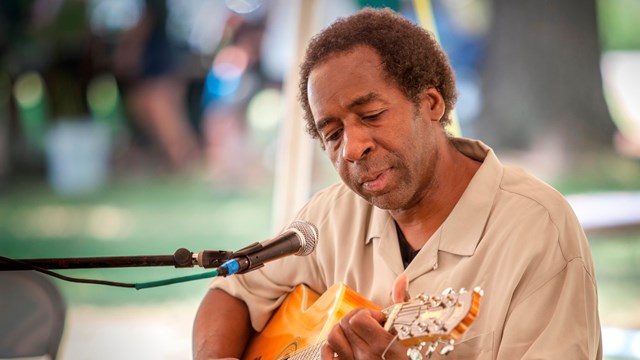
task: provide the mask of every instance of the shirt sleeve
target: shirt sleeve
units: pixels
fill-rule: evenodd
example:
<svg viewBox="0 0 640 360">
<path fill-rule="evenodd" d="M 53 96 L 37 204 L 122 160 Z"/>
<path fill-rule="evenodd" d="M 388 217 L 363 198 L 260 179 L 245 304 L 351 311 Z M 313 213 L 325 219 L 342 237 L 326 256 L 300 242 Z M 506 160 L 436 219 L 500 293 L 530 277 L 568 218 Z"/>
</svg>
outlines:
<svg viewBox="0 0 640 360">
<path fill-rule="evenodd" d="M 600 328 L 597 307 L 597 293 L 594 280 L 586 269 L 582 258 L 574 258 L 560 271 L 519 303 L 513 304 L 506 320 L 502 340 L 498 348 L 497 359 L 602 359 Z"/>
</svg>

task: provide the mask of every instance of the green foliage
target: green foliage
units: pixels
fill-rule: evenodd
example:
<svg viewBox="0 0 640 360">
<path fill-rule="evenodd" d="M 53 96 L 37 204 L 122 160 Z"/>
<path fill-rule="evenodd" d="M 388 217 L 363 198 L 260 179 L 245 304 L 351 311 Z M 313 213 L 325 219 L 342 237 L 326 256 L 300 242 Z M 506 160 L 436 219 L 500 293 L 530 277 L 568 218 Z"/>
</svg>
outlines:
<svg viewBox="0 0 640 360">
<path fill-rule="evenodd" d="M 640 317 L 633 309 L 640 308 L 640 269 L 637 265 L 640 260 L 640 230 L 635 232 L 619 233 L 593 234 L 589 235 L 595 265 L 599 291 L 599 305 L 602 324 L 606 326 L 614 326 L 626 328 L 640 328 Z"/>
<path fill-rule="evenodd" d="M 640 1 L 634 0 L 597 0 L 599 25 L 602 42 L 603 51 L 618 50 L 636 50 L 640 49 L 640 26 L 638 22 L 640 18 Z"/>
<path fill-rule="evenodd" d="M 640 162 L 638 159 L 626 158 L 611 152 L 604 151 L 599 153 L 585 155 L 579 160 L 571 166 L 566 168 L 564 173 L 559 175 L 555 181 L 550 181 L 554 187 L 564 194 L 606 191 L 636 191 L 640 190 Z"/>
</svg>

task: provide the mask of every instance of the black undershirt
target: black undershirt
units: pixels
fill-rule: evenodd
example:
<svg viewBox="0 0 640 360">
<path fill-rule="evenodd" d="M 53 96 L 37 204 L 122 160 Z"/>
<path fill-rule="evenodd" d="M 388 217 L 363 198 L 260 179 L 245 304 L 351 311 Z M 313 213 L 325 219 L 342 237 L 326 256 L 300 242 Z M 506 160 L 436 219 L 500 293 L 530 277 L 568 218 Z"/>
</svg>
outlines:
<svg viewBox="0 0 640 360">
<path fill-rule="evenodd" d="M 410 244 L 409 244 L 397 223 L 395 223 L 401 254 L 402 259 L 405 270 L 421 249 L 414 250 Z"/>
</svg>

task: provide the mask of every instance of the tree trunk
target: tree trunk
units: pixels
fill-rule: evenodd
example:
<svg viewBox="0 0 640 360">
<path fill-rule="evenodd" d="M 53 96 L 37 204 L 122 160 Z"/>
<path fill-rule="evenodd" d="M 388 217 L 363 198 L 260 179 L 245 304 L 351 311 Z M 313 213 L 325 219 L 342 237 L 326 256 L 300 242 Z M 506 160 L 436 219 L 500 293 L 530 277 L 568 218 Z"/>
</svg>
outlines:
<svg viewBox="0 0 640 360">
<path fill-rule="evenodd" d="M 492 27 L 489 33 L 487 53 L 482 71 L 483 110 L 476 121 L 475 134 L 495 148 L 531 149 L 554 138 L 560 150 L 573 153 L 610 146 L 615 128 L 604 100 L 600 70 L 600 51 L 595 0 L 517 0 L 493 0 Z"/>
</svg>

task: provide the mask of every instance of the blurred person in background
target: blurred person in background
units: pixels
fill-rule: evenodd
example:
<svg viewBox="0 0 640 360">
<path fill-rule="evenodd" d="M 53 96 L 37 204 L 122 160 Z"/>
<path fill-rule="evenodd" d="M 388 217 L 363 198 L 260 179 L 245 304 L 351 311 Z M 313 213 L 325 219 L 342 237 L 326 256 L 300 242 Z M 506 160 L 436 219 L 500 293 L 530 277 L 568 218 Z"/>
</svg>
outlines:
<svg viewBox="0 0 640 360">
<path fill-rule="evenodd" d="M 447 288 L 482 288 L 485 293 L 476 319 L 458 341 L 452 357 L 480 359 L 602 359 L 602 346 L 594 268 L 588 241 L 572 209 L 561 194 L 523 170 L 501 164 L 492 149 L 478 140 L 452 137 L 446 130 L 456 98 L 455 80 L 448 59 L 431 34 L 389 10 L 365 9 L 326 28 L 310 42 L 301 68 L 300 97 L 310 135 L 317 138 L 343 181 L 315 194 L 295 218 L 317 225 L 319 238 L 315 251 L 308 256 L 289 256 L 250 273 L 214 280 L 195 317 L 193 347 L 195 359 L 240 358 L 256 332 L 263 331 L 273 312 L 296 286 L 303 283 L 319 294 L 341 281 L 381 307 L 404 301 L 409 293 L 436 294 Z M 334 325 L 321 349 L 323 359 L 420 359 L 417 349 L 408 349 L 382 327 L 387 317 L 378 310 L 355 308 Z M 298 324 L 286 323 L 288 329 Z"/>
<path fill-rule="evenodd" d="M 232 15 L 226 20 L 225 31 L 226 37 L 223 41 L 213 60 L 212 68 L 207 77 L 205 85 L 205 97 L 206 109 L 204 113 L 203 132 L 208 171 L 217 186 L 232 189 L 244 188 L 262 177 L 256 171 L 259 167 L 260 154 L 249 137 L 249 126 L 247 116 L 247 107 L 253 96 L 267 85 L 267 81 L 262 71 L 260 57 L 265 27 L 265 16 L 251 17 Z"/>
<path fill-rule="evenodd" d="M 136 26 L 123 34 L 116 51 L 115 64 L 117 75 L 131 86 L 126 95 L 133 119 L 146 132 L 159 142 L 173 168 L 181 168 L 199 160 L 200 154 L 198 142 L 187 118 L 185 100 L 185 83 L 178 71 L 178 60 L 176 50 L 168 36 L 166 26 L 168 14 L 166 0 L 146 0 L 143 15 Z"/>
</svg>

